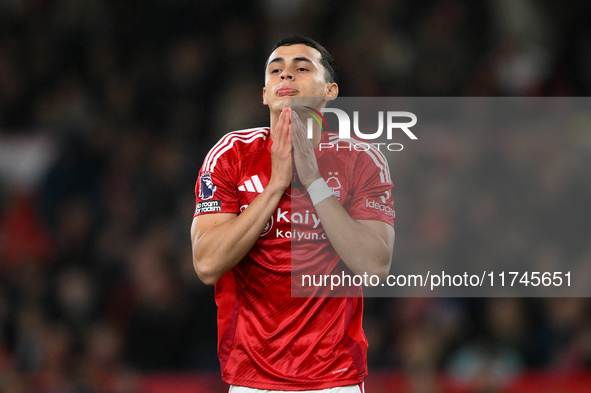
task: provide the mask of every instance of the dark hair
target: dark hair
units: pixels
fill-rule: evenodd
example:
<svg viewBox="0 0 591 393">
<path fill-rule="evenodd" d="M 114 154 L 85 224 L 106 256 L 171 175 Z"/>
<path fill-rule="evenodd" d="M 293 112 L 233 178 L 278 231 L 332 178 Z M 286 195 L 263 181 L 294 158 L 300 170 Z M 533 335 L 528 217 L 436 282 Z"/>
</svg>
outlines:
<svg viewBox="0 0 591 393">
<path fill-rule="evenodd" d="M 283 38 L 272 47 L 271 53 L 280 47 L 301 44 L 308 46 L 317 50 L 321 55 L 321 63 L 325 69 L 325 78 L 327 82 L 333 83 L 337 83 L 338 81 L 337 69 L 333 58 L 330 54 L 321 44 L 310 38 L 299 35 L 294 35 Z M 265 64 L 265 69 L 267 68 L 268 60 Z"/>
</svg>

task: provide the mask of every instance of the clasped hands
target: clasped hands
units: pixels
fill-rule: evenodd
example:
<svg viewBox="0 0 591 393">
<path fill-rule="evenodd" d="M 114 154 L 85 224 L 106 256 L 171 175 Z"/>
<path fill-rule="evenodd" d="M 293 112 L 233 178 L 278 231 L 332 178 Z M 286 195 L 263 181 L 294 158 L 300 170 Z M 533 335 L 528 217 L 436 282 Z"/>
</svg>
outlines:
<svg viewBox="0 0 591 393">
<path fill-rule="evenodd" d="M 307 187 L 313 182 L 321 177 L 314 151 L 312 140 L 307 137 L 307 129 L 296 111 L 289 107 L 282 108 L 282 110 L 276 125 L 271 131 L 271 135 L 273 140 L 273 145 L 271 150 L 272 156 L 272 178 L 280 179 L 283 184 L 286 188 L 291 184 L 292 174 L 292 165 L 294 165 L 299 179 L 303 186 Z"/>
</svg>

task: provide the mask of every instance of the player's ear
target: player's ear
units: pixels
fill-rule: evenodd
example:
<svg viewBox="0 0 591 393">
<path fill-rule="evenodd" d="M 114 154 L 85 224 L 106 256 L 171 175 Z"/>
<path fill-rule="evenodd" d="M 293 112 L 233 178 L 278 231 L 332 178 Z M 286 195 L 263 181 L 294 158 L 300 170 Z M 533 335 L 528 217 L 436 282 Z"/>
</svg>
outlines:
<svg viewBox="0 0 591 393">
<path fill-rule="evenodd" d="M 263 104 L 266 105 L 267 105 L 266 94 L 266 88 L 263 88 Z"/>
<path fill-rule="evenodd" d="M 326 101 L 331 101 L 337 98 L 339 89 L 338 90 L 338 85 L 335 83 L 329 83 L 326 90 L 325 97 Z"/>
</svg>

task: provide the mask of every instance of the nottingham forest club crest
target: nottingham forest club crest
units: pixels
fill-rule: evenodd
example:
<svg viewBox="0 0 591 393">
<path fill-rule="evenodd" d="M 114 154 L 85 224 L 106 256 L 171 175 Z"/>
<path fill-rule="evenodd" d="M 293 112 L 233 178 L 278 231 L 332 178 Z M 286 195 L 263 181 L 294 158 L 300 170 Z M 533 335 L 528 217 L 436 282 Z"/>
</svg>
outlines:
<svg viewBox="0 0 591 393">
<path fill-rule="evenodd" d="M 213 198 L 216 187 L 213 183 L 211 177 L 211 173 L 203 173 L 200 177 L 200 181 L 199 198 L 203 200 L 208 200 Z"/>
<path fill-rule="evenodd" d="M 326 182 L 328 186 L 336 197 L 340 199 L 340 193 L 339 189 L 341 188 L 341 184 L 338 178 L 337 179 L 338 173 L 339 172 L 328 172 L 329 176 L 326 180 Z"/>
</svg>

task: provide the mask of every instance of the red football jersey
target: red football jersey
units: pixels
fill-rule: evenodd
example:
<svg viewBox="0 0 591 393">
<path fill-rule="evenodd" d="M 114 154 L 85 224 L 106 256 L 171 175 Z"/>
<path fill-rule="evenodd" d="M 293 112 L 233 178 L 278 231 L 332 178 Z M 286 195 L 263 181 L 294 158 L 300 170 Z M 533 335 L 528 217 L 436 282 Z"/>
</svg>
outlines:
<svg viewBox="0 0 591 393">
<path fill-rule="evenodd" d="M 246 257 L 217 281 L 215 289 L 218 312 L 218 350 L 223 380 L 229 384 L 261 389 L 282 390 L 312 390 L 360 384 L 367 374 L 366 354 L 368 345 L 362 327 L 363 301 L 361 287 L 346 288 L 345 297 L 292 297 L 292 264 L 304 269 L 308 266 L 322 266 L 322 272 L 348 271 L 328 241 L 308 195 L 288 188 L 260 237 Z M 195 191 L 197 198 L 195 215 L 220 212 L 239 214 L 263 191 L 271 176 L 271 141 L 269 127 L 227 133 L 209 152 L 200 171 Z M 378 220 L 394 225 L 392 186 L 387 161 L 379 151 L 355 140 L 339 140 L 337 134 L 323 132 L 321 143 L 334 148 L 314 149 L 322 176 L 353 219 Z M 322 293 L 327 288 L 321 288 L 315 293 Z"/>
</svg>

